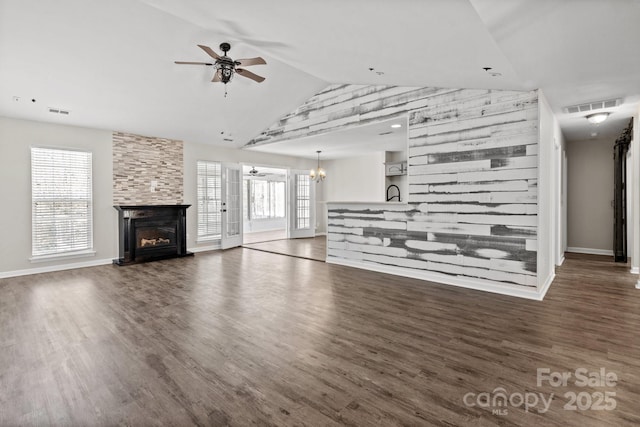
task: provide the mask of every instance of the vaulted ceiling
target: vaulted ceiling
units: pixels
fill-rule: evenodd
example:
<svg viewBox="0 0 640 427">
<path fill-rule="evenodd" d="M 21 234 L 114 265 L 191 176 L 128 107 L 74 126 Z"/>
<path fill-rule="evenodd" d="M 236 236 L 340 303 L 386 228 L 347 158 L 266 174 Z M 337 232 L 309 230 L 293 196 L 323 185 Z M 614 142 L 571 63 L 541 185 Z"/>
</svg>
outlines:
<svg viewBox="0 0 640 427">
<path fill-rule="evenodd" d="M 238 148 L 330 83 L 341 83 L 512 89 L 543 89 L 568 139 L 588 139 L 593 131 L 600 137 L 618 134 L 640 102 L 640 55 L 636 54 L 640 33 L 640 2 L 635 0 L 394 0 L 327 0 L 320 2 L 289 0 L 223 2 L 215 0 L 0 0 L 0 115 L 137 133 Z M 208 45 L 218 51 L 220 42 L 231 42 L 230 56 L 237 58 L 263 56 L 268 64 L 250 68 L 267 79 L 263 84 L 236 77 L 229 85 L 226 99 L 222 83 L 211 83 L 212 71 L 209 67 L 175 65 L 173 60 L 202 61 L 210 60 L 197 44 Z M 564 114 L 564 106 L 620 97 L 623 105 L 612 110 L 611 119 L 596 128 L 586 122 L 584 113 Z M 71 111 L 68 116 L 48 112 L 50 107 Z M 493 76 L 482 69 L 489 66 L 501 76 Z"/>
</svg>

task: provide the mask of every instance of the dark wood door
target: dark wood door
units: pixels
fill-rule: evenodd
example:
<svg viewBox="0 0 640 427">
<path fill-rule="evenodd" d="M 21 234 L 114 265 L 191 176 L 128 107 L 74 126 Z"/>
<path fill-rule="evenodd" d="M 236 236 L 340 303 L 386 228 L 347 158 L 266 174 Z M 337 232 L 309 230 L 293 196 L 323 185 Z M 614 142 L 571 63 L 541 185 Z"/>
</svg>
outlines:
<svg viewBox="0 0 640 427">
<path fill-rule="evenodd" d="M 632 121 L 617 140 L 614 146 L 614 247 L 614 258 L 616 262 L 627 262 L 627 202 L 626 198 L 627 182 L 626 184 L 627 173 L 626 164 L 627 154 L 632 135 Z"/>
</svg>

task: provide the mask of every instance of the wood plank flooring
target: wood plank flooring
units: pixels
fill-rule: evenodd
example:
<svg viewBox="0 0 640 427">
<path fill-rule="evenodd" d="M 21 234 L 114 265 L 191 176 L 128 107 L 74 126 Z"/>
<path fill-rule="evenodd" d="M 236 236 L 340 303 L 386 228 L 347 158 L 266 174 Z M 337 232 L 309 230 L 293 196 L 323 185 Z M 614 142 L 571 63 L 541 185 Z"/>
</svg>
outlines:
<svg viewBox="0 0 640 427">
<path fill-rule="evenodd" d="M 325 261 L 327 251 L 326 236 L 316 236 L 318 237 L 310 238 L 286 239 L 247 244 L 243 244 L 243 247 L 272 253 L 320 261 Z"/>
<path fill-rule="evenodd" d="M 276 240 L 280 240 L 287 239 L 287 229 L 279 229 L 277 230 L 273 230 L 254 232 L 245 232 L 243 235 L 243 244 L 247 244 L 264 242 Z"/>
<path fill-rule="evenodd" d="M 640 424 L 640 291 L 633 288 L 638 277 L 628 273 L 628 265 L 613 264 L 609 258 L 569 254 L 544 302 L 535 302 L 240 248 L 198 254 L 194 257 L 123 267 L 105 266 L 0 280 L 0 425 L 194 425 L 361 426 L 380 425 L 623 426 Z M 501 386 L 508 393 L 555 393 L 548 413 L 508 405 L 506 415 L 493 415 L 490 408 L 464 405 L 465 394 L 491 392 Z M 536 368 L 573 372 L 582 367 L 592 370 L 603 368 L 618 375 L 615 387 L 536 386 Z M 616 408 L 610 411 L 564 410 L 568 392 L 615 392 Z"/>
</svg>

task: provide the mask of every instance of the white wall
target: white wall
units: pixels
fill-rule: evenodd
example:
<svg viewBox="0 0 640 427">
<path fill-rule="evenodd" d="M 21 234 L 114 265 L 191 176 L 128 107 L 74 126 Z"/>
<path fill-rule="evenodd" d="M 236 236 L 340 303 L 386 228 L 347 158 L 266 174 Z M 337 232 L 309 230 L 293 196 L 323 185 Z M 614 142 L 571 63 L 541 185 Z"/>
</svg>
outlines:
<svg viewBox="0 0 640 427">
<path fill-rule="evenodd" d="M 555 265 L 560 266 L 564 261 L 564 256 L 567 246 L 567 188 L 566 181 L 567 177 L 566 164 L 566 143 L 557 120 L 554 116 L 554 151 L 553 155 L 554 167 L 554 205 L 553 209 L 555 217 L 555 230 L 553 238 L 554 244 Z"/>
<path fill-rule="evenodd" d="M 321 166 L 327 171 L 327 177 L 325 181 L 316 185 L 316 233 L 326 233 L 327 202 L 334 201 L 384 201 L 386 188 L 384 163 L 386 156 L 386 152 L 376 152 L 371 154 L 355 157 L 331 160 L 321 162 Z"/>
<path fill-rule="evenodd" d="M 327 161 L 322 163 L 327 173 L 327 178 L 323 183 L 324 201 L 370 201 L 374 202 L 385 201 L 385 172 L 384 168 L 385 152 L 376 152 L 371 154 L 355 157 Z"/>
<path fill-rule="evenodd" d="M 5 118 L 0 117 L 0 199 L 4 205 L 0 212 L 0 222 L 3 226 L 3 237 L 0 242 L 0 276 L 24 274 L 26 270 L 46 271 L 55 267 L 62 268 L 78 263 L 86 265 L 110 263 L 117 254 L 117 213 L 112 204 L 112 172 L 113 168 L 112 155 L 112 131 L 101 130 Z M 54 261 L 33 263 L 29 261 L 31 254 L 31 182 L 30 151 L 31 146 L 38 146 L 84 150 L 93 152 L 94 248 L 95 256 Z"/>
<path fill-rule="evenodd" d="M 567 145 L 568 169 L 568 243 L 569 251 L 580 251 L 608 254 L 613 254 L 613 235 L 614 215 L 611 203 L 614 197 L 614 176 L 613 149 L 615 141 L 611 139 L 594 139 L 583 141 L 570 141 Z"/>
<path fill-rule="evenodd" d="M 537 242 L 537 267 L 538 289 L 544 292 L 555 276 L 556 251 L 558 246 L 557 241 L 558 237 L 556 224 L 559 209 L 557 192 L 559 188 L 556 182 L 559 176 L 557 156 L 561 155 L 558 137 L 560 133 L 557 121 L 542 91 L 538 91 L 539 95 L 539 149 L 538 188 L 538 219 Z"/>
</svg>

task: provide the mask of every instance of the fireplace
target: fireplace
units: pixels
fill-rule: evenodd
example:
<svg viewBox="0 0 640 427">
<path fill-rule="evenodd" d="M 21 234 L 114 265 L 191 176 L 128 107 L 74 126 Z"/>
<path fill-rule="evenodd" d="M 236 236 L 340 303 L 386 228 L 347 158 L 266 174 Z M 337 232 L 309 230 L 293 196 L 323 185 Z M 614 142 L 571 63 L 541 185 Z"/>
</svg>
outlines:
<svg viewBox="0 0 640 427">
<path fill-rule="evenodd" d="M 186 209 L 191 205 L 155 205 L 127 206 L 119 205 L 114 207 L 118 210 L 119 224 L 119 258 L 113 261 L 118 265 L 126 265 L 162 259 L 189 256 L 194 255 L 186 250 Z"/>
</svg>

